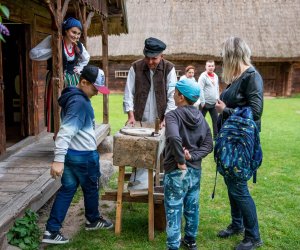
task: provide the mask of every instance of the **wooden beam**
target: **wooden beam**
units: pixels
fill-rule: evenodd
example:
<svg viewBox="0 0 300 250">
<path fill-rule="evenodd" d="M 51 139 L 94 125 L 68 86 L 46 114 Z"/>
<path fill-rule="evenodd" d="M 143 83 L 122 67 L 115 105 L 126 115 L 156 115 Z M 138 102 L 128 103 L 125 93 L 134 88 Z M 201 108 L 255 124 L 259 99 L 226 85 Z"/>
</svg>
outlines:
<svg viewBox="0 0 300 250">
<path fill-rule="evenodd" d="M 48 7 L 52 16 L 55 25 L 57 30 L 54 30 L 52 34 L 52 75 L 53 93 L 53 97 L 54 103 L 53 101 L 54 123 L 54 129 L 55 135 L 58 131 L 60 126 L 60 108 L 57 101 L 60 95 L 63 88 L 63 72 L 62 49 L 62 27 L 63 19 L 69 3 L 69 0 L 66 0 L 62 9 L 62 1 L 60 0 L 54 1 L 56 0 L 47 0 Z"/>
<path fill-rule="evenodd" d="M 2 47 L 0 42 L 0 155 L 6 151 L 6 136 L 5 123 L 5 119 L 4 100 L 4 92 L 3 94 L 4 89 L 3 74 L 2 55 Z"/>
<path fill-rule="evenodd" d="M 85 5 L 84 4 L 81 8 L 81 11 L 79 8 L 80 12 L 79 10 L 81 21 L 82 19 L 83 33 L 82 31 L 83 35 L 83 42 L 85 47 L 86 47 L 87 41 L 87 27 L 86 23 L 87 15 L 86 16 L 87 9 Z"/>
<path fill-rule="evenodd" d="M 286 87 L 285 88 L 285 93 L 283 93 L 285 97 L 286 96 L 291 96 L 292 92 L 292 81 L 294 70 L 294 64 L 291 64 L 289 67 L 288 71 L 288 75 L 286 83 L 284 83 Z"/>
<path fill-rule="evenodd" d="M 90 12 L 88 15 L 86 23 L 86 27 L 88 30 L 91 24 L 91 21 L 95 13 L 94 12 Z"/>
<path fill-rule="evenodd" d="M 62 18 L 64 19 L 65 16 L 67 11 L 70 0 L 65 0 L 62 10 Z"/>
<path fill-rule="evenodd" d="M 102 26 L 102 67 L 105 74 L 105 85 L 108 86 L 109 84 L 108 79 L 109 81 L 108 72 L 109 74 L 108 67 L 108 22 L 107 17 L 103 17 L 108 15 L 107 14 L 107 4 L 105 0 L 103 6 L 104 16 L 101 16 Z M 104 94 L 103 99 L 103 123 L 109 123 L 109 96 Z"/>
</svg>

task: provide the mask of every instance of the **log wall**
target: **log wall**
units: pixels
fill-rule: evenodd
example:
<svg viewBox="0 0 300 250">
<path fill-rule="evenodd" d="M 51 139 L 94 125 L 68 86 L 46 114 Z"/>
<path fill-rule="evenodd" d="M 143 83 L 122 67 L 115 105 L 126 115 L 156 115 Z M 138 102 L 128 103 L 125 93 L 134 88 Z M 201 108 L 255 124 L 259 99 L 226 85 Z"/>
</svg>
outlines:
<svg viewBox="0 0 300 250">
<path fill-rule="evenodd" d="M 28 97 L 27 101 L 28 117 L 28 129 L 27 134 L 32 135 L 36 135 L 45 129 L 44 115 L 44 99 L 46 70 L 46 62 L 33 62 L 29 57 L 29 53 L 30 49 L 40 42 L 44 38 L 51 33 L 51 18 L 46 5 L 41 1 L 34 0 L 30 1 L 16 0 L 12 1 L 4 0 L 0 2 L 9 8 L 10 12 L 10 21 L 14 23 L 20 23 L 28 25 L 25 36 L 26 42 L 26 81 Z"/>
<path fill-rule="evenodd" d="M 286 89 L 287 87 L 288 76 L 290 69 L 291 64 L 287 62 L 253 62 L 254 65 L 260 73 L 264 81 L 264 92 L 266 96 L 286 96 L 290 92 L 293 94 L 300 93 L 300 64 L 296 64 L 293 68 L 292 77 L 292 84 L 291 89 Z M 109 60 L 109 87 L 112 91 L 119 92 L 123 92 L 126 82 L 126 78 L 115 78 L 115 71 L 125 70 L 129 70 L 130 66 L 133 61 L 117 60 Z M 205 61 L 187 61 L 185 60 L 177 61 L 171 60 L 175 65 L 175 70 L 180 70 L 179 75 L 184 75 L 185 67 L 189 65 L 193 65 L 196 67 L 195 76 L 196 81 L 204 70 L 205 72 Z M 222 72 L 222 64 L 220 61 L 216 61 L 216 68 L 215 73 L 219 76 L 220 82 L 220 91 L 226 87 L 226 83 L 222 82 L 221 76 Z M 90 62 L 101 67 L 101 65 L 99 65 L 99 61 L 94 60 Z"/>
</svg>

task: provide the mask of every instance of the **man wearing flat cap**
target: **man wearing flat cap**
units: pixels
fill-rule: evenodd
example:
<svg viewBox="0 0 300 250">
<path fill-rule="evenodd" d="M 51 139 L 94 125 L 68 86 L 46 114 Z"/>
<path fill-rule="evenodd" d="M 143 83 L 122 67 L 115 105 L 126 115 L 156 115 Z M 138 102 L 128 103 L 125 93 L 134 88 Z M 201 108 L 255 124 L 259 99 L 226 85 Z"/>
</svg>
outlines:
<svg viewBox="0 0 300 250">
<path fill-rule="evenodd" d="M 166 48 L 166 44 L 157 38 L 150 37 L 145 40 L 145 44 L 143 52 L 145 58 L 135 61 L 132 65 L 129 71 L 125 88 L 123 102 L 124 113 L 125 111 L 128 115 L 128 119 L 126 124 L 134 126 L 136 121 L 140 121 L 154 123 L 157 117 L 161 120 L 160 127 L 164 127 L 164 118 L 166 113 L 176 108 L 173 96 L 174 96 L 175 87 L 168 87 L 172 83 L 177 82 L 176 72 L 173 64 L 163 58 L 163 52 Z M 140 185 L 141 183 L 141 188 L 147 188 L 148 186 L 147 169 L 138 168 L 136 175 L 136 179 L 132 183 Z M 139 175 L 144 171 L 144 177 L 142 183 L 139 182 Z M 138 186 L 136 189 L 140 189 Z"/>
</svg>

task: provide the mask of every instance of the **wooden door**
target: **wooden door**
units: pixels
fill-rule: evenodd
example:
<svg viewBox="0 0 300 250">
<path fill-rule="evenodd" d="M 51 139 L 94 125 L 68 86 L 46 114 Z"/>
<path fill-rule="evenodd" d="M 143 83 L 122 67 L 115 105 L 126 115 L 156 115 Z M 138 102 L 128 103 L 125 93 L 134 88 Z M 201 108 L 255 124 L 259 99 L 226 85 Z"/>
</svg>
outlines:
<svg viewBox="0 0 300 250">
<path fill-rule="evenodd" d="M 5 123 L 5 119 L 4 102 L 4 93 L 3 95 L 4 87 L 3 76 L 2 57 L 2 47 L 0 42 L 0 153 L 1 155 L 4 151 L 5 153 L 6 145 L 6 136 Z"/>
</svg>

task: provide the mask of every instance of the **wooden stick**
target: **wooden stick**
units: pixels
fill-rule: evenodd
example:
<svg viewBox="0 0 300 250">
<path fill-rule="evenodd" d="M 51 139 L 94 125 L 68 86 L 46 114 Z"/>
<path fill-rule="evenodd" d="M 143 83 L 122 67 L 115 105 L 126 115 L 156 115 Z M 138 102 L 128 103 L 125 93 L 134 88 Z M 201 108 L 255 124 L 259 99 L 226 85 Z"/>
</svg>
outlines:
<svg viewBox="0 0 300 250">
<path fill-rule="evenodd" d="M 122 198 L 124 185 L 125 167 L 126 166 L 119 166 L 118 186 L 117 200 L 116 205 L 116 216 L 115 233 L 116 235 L 120 235 L 121 231 L 122 215 Z"/>
<path fill-rule="evenodd" d="M 153 183 L 153 169 L 148 169 L 148 207 L 148 231 L 149 239 L 150 241 L 154 240 L 154 207 L 153 188 L 154 190 Z"/>
</svg>

